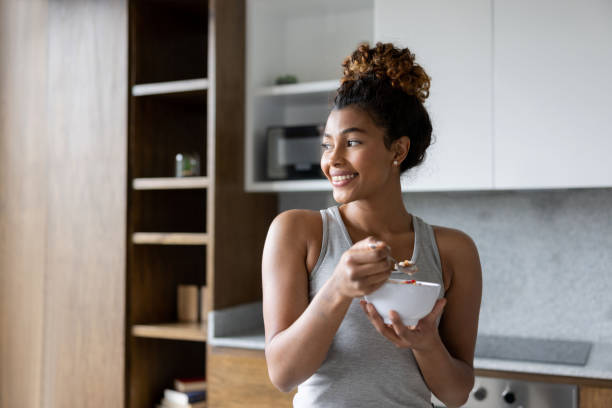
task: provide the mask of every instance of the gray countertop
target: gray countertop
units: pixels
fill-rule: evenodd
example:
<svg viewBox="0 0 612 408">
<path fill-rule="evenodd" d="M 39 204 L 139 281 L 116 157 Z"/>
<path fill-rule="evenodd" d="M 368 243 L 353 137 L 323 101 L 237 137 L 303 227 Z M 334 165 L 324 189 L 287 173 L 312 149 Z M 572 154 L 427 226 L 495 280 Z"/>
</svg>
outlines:
<svg viewBox="0 0 612 408">
<path fill-rule="evenodd" d="M 249 349 L 264 350 L 265 344 L 262 309 L 262 302 L 255 302 L 209 313 L 208 326 L 208 341 L 211 346 L 217 346 Z M 474 358 L 474 368 L 479 369 L 549 375 L 612 380 L 612 343 L 595 342 L 592 346 L 586 366 L 559 364 L 553 364 L 484 358 Z"/>
</svg>

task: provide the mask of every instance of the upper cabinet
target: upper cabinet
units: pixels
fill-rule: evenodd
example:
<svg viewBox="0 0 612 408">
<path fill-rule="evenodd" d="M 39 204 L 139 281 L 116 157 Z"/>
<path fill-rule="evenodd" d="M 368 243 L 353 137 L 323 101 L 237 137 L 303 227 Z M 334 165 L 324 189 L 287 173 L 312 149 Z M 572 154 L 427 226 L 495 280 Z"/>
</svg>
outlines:
<svg viewBox="0 0 612 408">
<path fill-rule="evenodd" d="M 266 172 L 267 150 L 267 131 L 271 126 L 319 125 L 325 122 L 330 109 L 333 95 L 338 86 L 342 71 L 341 62 L 362 41 L 373 41 L 373 0 L 247 0 L 247 69 L 245 145 L 245 188 L 250 191 L 324 190 L 330 188 L 326 180 L 276 181 L 268 178 Z M 277 79 L 289 76 L 295 77 L 298 83 L 277 85 Z"/>
<path fill-rule="evenodd" d="M 491 4 L 489 0 L 471 0 L 459 2 L 451 0 L 441 0 L 424 2 L 399 0 L 377 0 L 375 4 L 374 36 L 376 41 L 391 42 L 399 46 L 408 48 L 415 54 L 417 63 L 424 67 L 431 79 L 430 96 L 425 104 L 433 124 L 433 142 L 422 165 L 408 172 L 403 185 L 403 190 L 447 190 L 492 189 L 492 113 L 491 109 L 492 93 L 492 55 Z"/>
<path fill-rule="evenodd" d="M 601 0 L 559 3 L 548 0 L 467 0 L 459 3 L 451 0 L 435 0 L 424 2 L 409 0 L 310 1 L 250 0 L 248 4 L 247 59 L 246 188 L 252 191 L 299 191 L 331 188 L 325 180 L 280 182 L 266 179 L 266 136 L 268 127 L 324 123 L 341 73 L 340 63 L 362 40 L 390 42 L 410 49 L 432 78 L 430 98 L 425 102 L 433 123 L 433 142 L 422 165 L 411 171 L 403 181 L 403 191 L 471 190 L 590 187 L 612 186 L 612 161 L 606 158 L 612 147 L 610 132 L 612 128 L 612 81 L 608 80 L 612 67 L 612 3 Z M 298 84 L 275 86 L 275 78 L 288 74 L 297 76 Z"/>
<path fill-rule="evenodd" d="M 551 0 L 545 1 L 514 0 L 510 1 L 495 1 L 494 11 L 494 96 L 494 140 L 495 186 L 499 188 L 552 188 L 612 186 L 612 161 L 609 157 L 612 146 L 612 82 L 609 77 L 612 70 L 612 2 L 600 0 L 555 2 Z"/>
</svg>

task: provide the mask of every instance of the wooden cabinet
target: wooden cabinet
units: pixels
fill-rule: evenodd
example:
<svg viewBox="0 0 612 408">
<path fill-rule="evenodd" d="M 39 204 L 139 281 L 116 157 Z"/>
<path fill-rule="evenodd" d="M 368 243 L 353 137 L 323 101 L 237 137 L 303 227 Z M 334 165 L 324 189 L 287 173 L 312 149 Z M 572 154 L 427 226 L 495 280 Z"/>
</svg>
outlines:
<svg viewBox="0 0 612 408">
<path fill-rule="evenodd" d="M 255 408 L 282 407 L 291 407 L 296 390 L 287 393 L 283 393 L 274 387 L 270 381 L 268 375 L 264 352 L 257 350 L 250 350 L 219 347 L 212 347 L 209 353 L 207 369 L 210 373 L 209 379 L 210 391 L 208 396 L 210 405 L 216 408 L 241 408 L 246 406 Z"/>
<path fill-rule="evenodd" d="M 376 41 L 391 42 L 399 46 L 408 47 L 416 56 L 416 61 L 423 66 L 432 79 L 429 97 L 425 104 L 432 120 L 434 142 L 427 151 L 427 157 L 423 164 L 414 170 L 414 177 L 409 176 L 402 190 L 448 190 L 489 189 L 493 188 L 492 137 L 492 80 L 493 76 L 491 2 L 487 0 L 471 0 L 459 3 L 448 0 L 424 2 L 397 0 L 377 0 L 375 4 L 374 37 Z"/>
<path fill-rule="evenodd" d="M 128 181 L 129 189 L 128 223 L 127 314 L 127 405 L 131 408 L 154 406 L 161 400 L 164 388 L 172 388 L 174 378 L 210 375 L 206 370 L 206 315 L 197 323 L 177 322 L 177 285 L 182 284 L 205 286 L 207 310 L 221 308 L 261 299 L 259 262 L 267 228 L 277 210 L 276 197 L 268 195 L 247 195 L 243 189 L 244 58 L 244 31 L 245 9 L 243 0 L 206 1 L 196 0 L 131 0 L 130 5 L 130 93 Z M 200 159 L 200 175 L 193 177 L 175 178 L 175 156 L 180 153 L 196 154 Z"/>
<path fill-rule="evenodd" d="M 579 408 L 608 408 L 612 406 L 612 383 L 609 387 L 605 387 L 585 385 L 579 386 Z"/>
<path fill-rule="evenodd" d="M 495 143 L 494 147 L 495 183 L 496 188 L 539 188 L 600 187 L 612 185 L 612 161 L 608 158 L 612 147 L 610 132 L 612 126 L 612 82 L 608 79 L 612 66 L 612 48 L 609 41 L 612 36 L 612 5 L 607 1 L 566 2 L 561 7 L 554 1 L 520 1 L 494 1 L 495 50 L 493 63 L 495 67 L 494 90 Z"/>
</svg>

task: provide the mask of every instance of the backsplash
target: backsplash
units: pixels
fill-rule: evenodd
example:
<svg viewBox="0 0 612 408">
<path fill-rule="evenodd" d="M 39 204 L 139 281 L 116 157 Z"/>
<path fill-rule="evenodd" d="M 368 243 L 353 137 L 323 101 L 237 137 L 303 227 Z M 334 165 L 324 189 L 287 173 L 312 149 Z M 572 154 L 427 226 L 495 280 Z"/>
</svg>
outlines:
<svg viewBox="0 0 612 408">
<path fill-rule="evenodd" d="M 507 335 L 609 342 L 612 334 L 612 189 L 572 189 L 564 190 L 406 193 L 403 198 L 408 211 L 417 215 L 429 223 L 460 229 L 472 237 L 479 250 L 483 272 L 483 294 L 479 330 L 483 334 Z M 336 204 L 329 192 L 283 193 L 279 195 L 279 211 L 295 208 L 320 209 Z"/>
</svg>

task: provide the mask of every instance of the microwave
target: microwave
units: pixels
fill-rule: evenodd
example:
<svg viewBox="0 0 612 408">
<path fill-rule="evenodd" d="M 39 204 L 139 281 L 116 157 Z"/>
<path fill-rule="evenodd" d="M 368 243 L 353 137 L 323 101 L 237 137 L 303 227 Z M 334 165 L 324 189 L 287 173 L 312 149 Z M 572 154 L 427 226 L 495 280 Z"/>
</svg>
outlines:
<svg viewBox="0 0 612 408">
<path fill-rule="evenodd" d="M 307 179 L 319 179 L 325 177 L 320 168 L 321 150 L 321 139 L 324 128 L 322 124 L 315 125 L 289 126 L 279 126 L 269 127 L 266 132 L 267 144 L 267 158 L 266 175 L 269 180 Z"/>
</svg>

